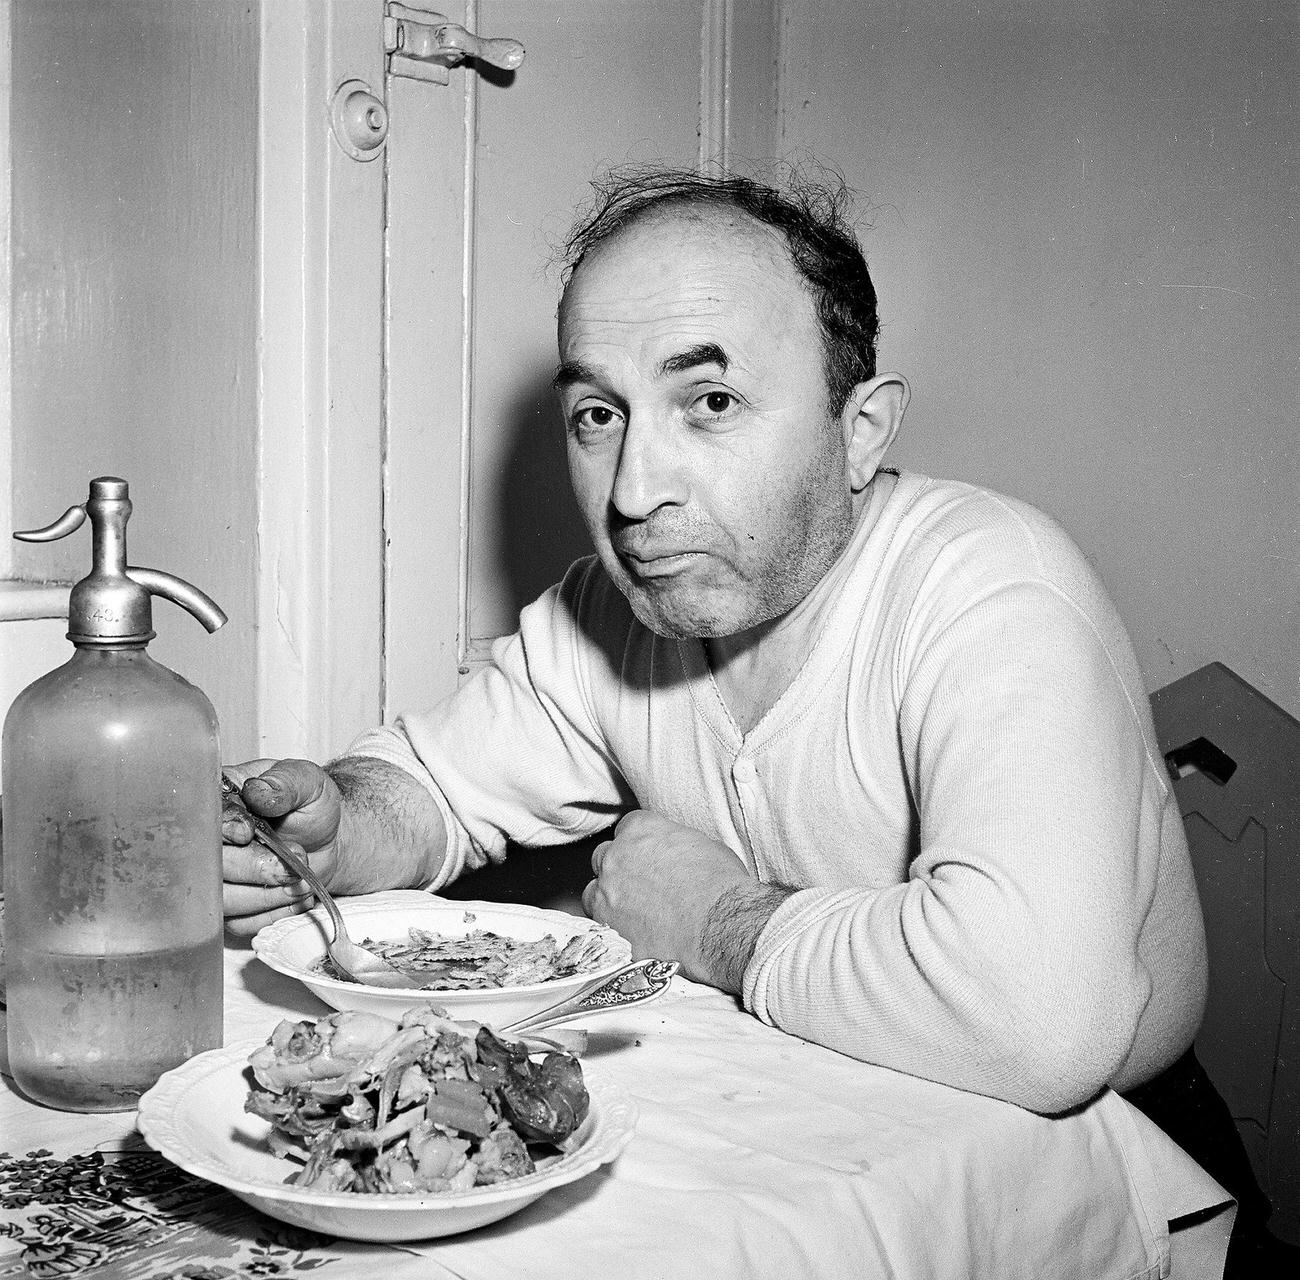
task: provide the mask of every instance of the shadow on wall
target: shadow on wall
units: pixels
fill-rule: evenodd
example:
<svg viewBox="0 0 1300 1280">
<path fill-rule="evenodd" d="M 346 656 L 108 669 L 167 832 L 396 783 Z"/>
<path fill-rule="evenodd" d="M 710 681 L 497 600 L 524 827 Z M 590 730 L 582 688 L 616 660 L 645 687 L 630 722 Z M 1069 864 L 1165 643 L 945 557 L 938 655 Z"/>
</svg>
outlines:
<svg viewBox="0 0 1300 1280">
<path fill-rule="evenodd" d="M 540 367 L 519 383 L 507 407 L 500 430 L 504 441 L 503 465 L 493 491 L 485 495 L 484 509 L 496 524 L 498 564 L 487 566 L 487 580 L 501 582 L 505 598 L 498 602 L 512 628 L 519 611 L 562 577 L 572 561 L 590 552 L 590 544 L 570 489 L 561 423 L 551 382 L 552 369 Z M 572 845 L 533 850 L 511 844 L 506 865 L 468 873 L 439 892 L 452 899 L 527 903 L 582 915 L 581 891 L 591 878 L 590 857 L 600 835 Z"/>
<path fill-rule="evenodd" d="M 573 497 L 567 470 L 563 429 L 551 380 L 552 368 L 538 369 L 520 384 L 507 409 L 501 432 L 505 441 L 504 462 L 496 492 L 488 500 L 497 522 L 500 563 L 492 567 L 491 579 L 504 583 L 510 628 L 521 609 L 561 578 L 573 560 L 591 553 L 591 546 Z"/>
</svg>

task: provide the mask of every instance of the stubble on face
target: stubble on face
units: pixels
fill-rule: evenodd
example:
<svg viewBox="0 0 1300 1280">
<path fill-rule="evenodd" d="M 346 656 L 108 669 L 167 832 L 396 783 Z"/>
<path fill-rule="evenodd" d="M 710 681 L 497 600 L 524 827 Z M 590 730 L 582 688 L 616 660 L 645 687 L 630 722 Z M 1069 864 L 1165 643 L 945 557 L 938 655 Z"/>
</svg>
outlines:
<svg viewBox="0 0 1300 1280">
<path fill-rule="evenodd" d="M 734 557 L 719 554 L 701 576 L 683 581 L 672 579 L 662 584 L 633 578 L 617 560 L 604 562 L 640 622 L 658 635 L 672 639 L 716 639 L 760 627 L 790 612 L 820 582 L 851 540 L 855 523 L 851 497 L 838 482 L 844 467 L 844 449 L 833 420 L 822 428 L 823 448 L 811 458 L 802 475 L 784 491 L 780 504 L 766 509 L 763 531 L 738 531 L 736 541 L 749 541 L 766 549 L 759 559 L 743 558 L 743 546 Z M 747 587 L 744 611 L 738 614 L 735 607 L 737 579 Z"/>
</svg>

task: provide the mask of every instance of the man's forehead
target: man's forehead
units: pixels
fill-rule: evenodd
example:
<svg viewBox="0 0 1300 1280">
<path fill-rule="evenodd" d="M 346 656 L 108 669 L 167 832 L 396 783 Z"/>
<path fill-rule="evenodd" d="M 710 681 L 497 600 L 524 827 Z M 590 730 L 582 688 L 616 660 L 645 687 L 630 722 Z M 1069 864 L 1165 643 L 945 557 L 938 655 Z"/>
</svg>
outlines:
<svg viewBox="0 0 1300 1280">
<path fill-rule="evenodd" d="M 576 267 L 561 299 L 561 308 L 574 292 L 583 293 L 607 277 L 635 276 L 651 282 L 657 268 L 666 276 L 686 270 L 686 264 L 724 269 L 742 264 L 757 264 L 772 286 L 800 281 L 783 234 L 736 209 L 698 205 L 653 210 L 592 248 Z"/>
<path fill-rule="evenodd" d="M 689 328 L 708 317 L 731 317 L 746 327 L 770 309 L 783 313 L 811 308 L 811 298 L 792 260 L 782 234 L 736 210 L 692 207 L 654 212 L 595 247 L 576 268 L 562 296 L 559 311 L 561 345 L 588 323 L 652 323 L 670 328 L 679 321 Z"/>
</svg>

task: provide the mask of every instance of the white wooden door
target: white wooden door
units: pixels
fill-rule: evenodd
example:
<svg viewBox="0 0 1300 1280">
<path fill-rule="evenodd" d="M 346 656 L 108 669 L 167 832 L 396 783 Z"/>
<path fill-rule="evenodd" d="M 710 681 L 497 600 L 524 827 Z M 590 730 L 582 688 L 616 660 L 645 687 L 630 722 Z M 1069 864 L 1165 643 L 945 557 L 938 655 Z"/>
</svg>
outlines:
<svg viewBox="0 0 1300 1280">
<path fill-rule="evenodd" d="M 486 656 L 492 639 L 513 630 L 519 610 L 588 548 L 569 494 L 561 430 L 550 393 L 559 269 L 550 260 L 599 168 L 627 161 L 662 161 L 688 167 L 768 158 L 774 141 L 776 5 L 739 0 L 429 0 L 450 21 L 488 38 L 514 38 L 525 47 L 524 63 L 512 74 L 475 62 L 451 70 L 445 85 L 387 74 L 388 137 L 385 144 L 386 376 L 385 386 L 383 707 L 386 718 L 444 696 Z"/>
<path fill-rule="evenodd" d="M 769 155 L 775 114 L 775 12 L 769 0 L 423 0 L 471 31 L 520 39 L 527 58 L 514 76 L 469 64 L 439 84 L 389 75 L 384 35 L 387 0 L 274 0 L 257 8 L 75 3 L 52 9 L 31 0 L 28 29 L 45 31 L 40 56 L 55 66 L 69 30 L 91 13 L 110 30 L 153 32 L 150 41 L 124 35 L 113 47 L 128 61 L 85 62 L 116 93 L 124 64 L 147 76 L 160 39 L 183 71 L 188 50 L 209 48 L 209 76 L 169 78 L 190 113 L 168 113 L 165 94 L 144 117 L 179 149 L 140 169 L 139 120 L 110 113 L 86 139 L 178 191 L 163 209 L 179 268 L 194 260 L 197 287 L 178 288 L 161 314 L 168 340 L 151 347 L 157 368 L 131 382 L 160 425 L 142 436 L 137 414 L 118 414 L 133 461 L 126 475 L 162 477 L 139 491 L 181 494 L 152 561 L 195 578 L 232 611 L 232 625 L 215 640 L 182 635 L 193 651 L 176 667 L 219 699 L 234 759 L 257 754 L 329 757 L 378 719 L 450 692 L 529 600 L 586 547 L 573 512 L 548 390 L 557 281 L 544 264 L 600 165 L 639 157 L 689 165 Z M 8 698 L 66 647 L 62 624 L 23 587 L 0 653 Z M 340 84 L 364 81 L 388 109 L 388 140 L 364 157 L 349 153 L 332 128 L 331 106 Z M 56 169 L 80 226 L 97 227 L 98 169 Z M 187 337 L 211 309 L 205 287 L 238 312 L 221 357 Z M 137 262 L 87 236 L 96 279 L 139 281 Z M 20 664 L 7 646 L 15 628 L 41 629 L 43 649 Z M 34 525 L 77 495 L 61 483 L 24 518 Z M 62 351 L 39 325 L 24 331 L 56 374 Z M 203 378 L 178 376 L 180 347 L 204 351 Z M 71 423 L 99 421 L 94 381 L 72 380 L 91 402 Z M 248 208 L 210 191 L 214 173 L 247 196 Z M 174 171 L 201 175 L 192 211 Z M 117 318 L 117 287 L 91 292 Z M 99 470 L 121 473 L 116 436 Z M 201 236 L 227 247 L 205 264 Z M 200 413 L 199 382 L 217 407 Z M 194 461 L 219 456 L 218 475 Z M 10 460 L 0 421 L 0 462 Z M 85 333 L 68 322 L 78 351 Z"/>
</svg>

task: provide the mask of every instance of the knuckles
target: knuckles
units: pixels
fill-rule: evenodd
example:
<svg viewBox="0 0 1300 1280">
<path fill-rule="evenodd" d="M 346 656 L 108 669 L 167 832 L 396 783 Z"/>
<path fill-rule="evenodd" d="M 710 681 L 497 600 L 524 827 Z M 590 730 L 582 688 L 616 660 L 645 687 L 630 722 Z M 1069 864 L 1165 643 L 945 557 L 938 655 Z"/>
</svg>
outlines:
<svg viewBox="0 0 1300 1280">
<path fill-rule="evenodd" d="M 662 828 L 668 822 L 663 817 L 652 812 L 638 809 L 629 812 L 620 819 L 615 828 L 615 839 L 634 838 L 644 836 Z"/>
</svg>

